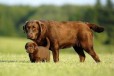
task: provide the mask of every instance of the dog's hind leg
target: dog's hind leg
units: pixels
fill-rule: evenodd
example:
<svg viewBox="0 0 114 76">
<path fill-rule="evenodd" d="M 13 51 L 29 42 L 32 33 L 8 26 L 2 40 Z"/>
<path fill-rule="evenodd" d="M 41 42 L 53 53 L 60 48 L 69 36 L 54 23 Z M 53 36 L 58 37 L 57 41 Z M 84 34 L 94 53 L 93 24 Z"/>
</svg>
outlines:
<svg viewBox="0 0 114 76">
<path fill-rule="evenodd" d="M 84 37 L 86 38 L 82 39 L 81 44 L 81 45 L 86 52 L 91 55 L 93 59 L 97 62 L 100 62 L 100 60 L 98 56 L 95 52 L 93 46 L 93 36 L 92 36 L 89 34 L 85 34 Z"/>
<path fill-rule="evenodd" d="M 78 53 L 80 60 L 80 62 L 84 62 L 85 60 L 85 55 L 83 49 L 83 48 L 75 46 L 73 46 L 74 50 Z"/>
</svg>

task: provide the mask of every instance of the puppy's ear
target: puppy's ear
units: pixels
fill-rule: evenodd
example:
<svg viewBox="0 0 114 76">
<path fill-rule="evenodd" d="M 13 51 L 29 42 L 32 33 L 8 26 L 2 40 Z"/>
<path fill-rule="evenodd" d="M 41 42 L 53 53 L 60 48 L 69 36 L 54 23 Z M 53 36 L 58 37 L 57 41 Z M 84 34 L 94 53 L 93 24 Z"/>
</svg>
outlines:
<svg viewBox="0 0 114 76">
<path fill-rule="evenodd" d="M 39 32 L 40 35 L 39 36 L 39 41 L 44 37 L 45 37 L 46 30 L 47 30 L 46 26 L 43 22 L 39 21 L 36 21 L 37 25 L 38 23 L 39 29 L 38 28 Z"/>
<path fill-rule="evenodd" d="M 26 26 L 28 22 L 29 21 L 26 21 L 24 26 L 23 27 L 24 34 L 26 31 Z"/>
<path fill-rule="evenodd" d="M 35 43 L 33 43 L 35 51 L 36 50 L 38 49 L 38 45 Z"/>
</svg>

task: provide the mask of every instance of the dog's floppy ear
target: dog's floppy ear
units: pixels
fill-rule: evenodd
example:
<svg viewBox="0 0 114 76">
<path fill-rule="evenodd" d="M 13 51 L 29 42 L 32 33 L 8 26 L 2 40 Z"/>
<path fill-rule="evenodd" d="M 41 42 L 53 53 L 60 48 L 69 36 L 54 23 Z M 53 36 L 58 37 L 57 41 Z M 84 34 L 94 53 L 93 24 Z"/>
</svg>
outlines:
<svg viewBox="0 0 114 76">
<path fill-rule="evenodd" d="M 35 43 L 33 43 L 34 47 L 34 50 L 37 50 L 38 49 L 38 45 Z"/>
<path fill-rule="evenodd" d="M 39 29 L 38 29 L 40 33 L 38 34 L 40 34 L 38 38 L 39 40 L 39 41 L 46 36 L 45 35 L 47 28 L 46 30 L 46 25 L 42 22 L 41 21 L 37 21 L 37 23 L 39 27 Z"/>
<path fill-rule="evenodd" d="M 25 23 L 25 25 L 23 25 L 24 34 L 26 31 L 26 26 L 28 22 L 27 20 Z"/>
</svg>

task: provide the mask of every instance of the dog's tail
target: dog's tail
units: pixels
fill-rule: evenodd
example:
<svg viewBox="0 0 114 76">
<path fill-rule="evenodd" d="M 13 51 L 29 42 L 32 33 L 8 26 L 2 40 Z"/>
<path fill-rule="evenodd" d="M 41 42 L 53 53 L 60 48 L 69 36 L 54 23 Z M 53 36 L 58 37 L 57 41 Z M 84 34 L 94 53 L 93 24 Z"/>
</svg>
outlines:
<svg viewBox="0 0 114 76">
<path fill-rule="evenodd" d="M 91 23 L 86 23 L 89 27 L 91 29 L 96 32 L 100 33 L 104 31 L 104 28 L 101 26 L 96 25 Z"/>
<path fill-rule="evenodd" d="M 48 48 L 48 50 L 50 46 L 50 42 L 48 38 L 46 36 L 46 41 L 47 43 L 46 48 Z"/>
</svg>

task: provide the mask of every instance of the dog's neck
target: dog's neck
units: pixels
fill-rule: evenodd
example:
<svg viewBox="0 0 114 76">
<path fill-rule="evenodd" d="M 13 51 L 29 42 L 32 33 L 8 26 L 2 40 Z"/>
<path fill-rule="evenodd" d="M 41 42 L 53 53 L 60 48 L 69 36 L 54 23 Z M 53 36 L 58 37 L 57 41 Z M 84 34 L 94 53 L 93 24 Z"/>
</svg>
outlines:
<svg viewBox="0 0 114 76">
<path fill-rule="evenodd" d="M 38 39 L 34 40 L 33 41 L 37 43 L 38 46 L 44 46 L 45 47 L 47 45 L 46 40 L 46 38 L 42 38 L 44 39 L 41 39 L 41 41 L 36 40 Z"/>
</svg>

